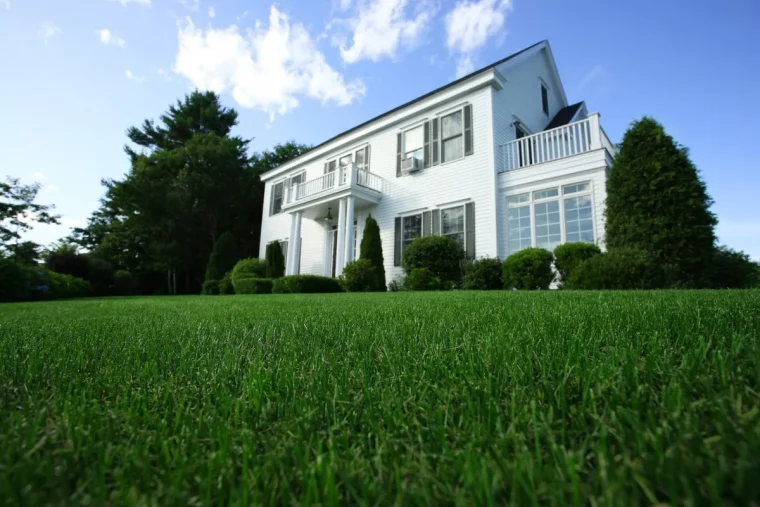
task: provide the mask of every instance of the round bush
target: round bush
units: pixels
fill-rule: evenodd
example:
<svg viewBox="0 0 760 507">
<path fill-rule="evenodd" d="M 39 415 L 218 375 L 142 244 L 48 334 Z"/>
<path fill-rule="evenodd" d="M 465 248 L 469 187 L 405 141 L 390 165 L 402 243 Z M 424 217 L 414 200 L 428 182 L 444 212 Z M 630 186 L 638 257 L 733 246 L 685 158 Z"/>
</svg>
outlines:
<svg viewBox="0 0 760 507">
<path fill-rule="evenodd" d="M 255 258 L 247 258 L 249 259 L 244 259 L 237 262 L 232 270 L 231 277 L 233 285 L 236 279 L 251 278 L 266 278 L 267 265 L 265 260 Z"/>
<path fill-rule="evenodd" d="M 338 279 L 323 276 L 313 275 L 291 275 L 275 279 L 273 285 L 272 292 L 276 294 L 315 293 L 334 293 L 343 291 L 342 285 Z"/>
<path fill-rule="evenodd" d="M 116 293 L 120 295 L 131 295 L 135 287 L 135 282 L 133 276 L 128 271 L 124 270 L 119 270 L 114 273 L 114 285 Z"/>
<path fill-rule="evenodd" d="M 378 284 L 376 270 L 372 263 L 369 259 L 358 259 L 347 264 L 344 268 L 341 281 L 346 291 L 351 292 L 367 292 L 377 290 Z"/>
<path fill-rule="evenodd" d="M 205 280 L 202 285 L 202 290 L 201 295 L 219 295 L 220 293 L 219 284 L 219 280 Z"/>
<path fill-rule="evenodd" d="M 219 293 L 222 295 L 231 295 L 235 294 L 235 290 L 232 282 L 231 275 L 232 271 L 228 271 L 219 282 Z"/>
<path fill-rule="evenodd" d="M 402 266 L 407 275 L 411 274 L 414 269 L 427 268 L 435 276 L 444 281 L 455 281 L 461 278 L 460 262 L 464 257 L 464 251 L 458 243 L 445 236 L 427 236 L 416 239 L 404 249 L 402 259 Z"/>
<path fill-rule="evenodd" d="M 263 278 L 252 278 L 239 278 L 233 281 L 234 289 L 236 294 L 271 294 L 273 291 L 273 282 L 271 279 Z"/>
<path fill-rule="evenodd" d="M 597 245 L 588 243 L 578 242 L 566 243 L 554 248 L 555 268 L 559 276 L 560 281 L 563 283 L 568 279 L 575 267 L 582 262 L 597 255 L 601 254 L 601 251 Z"/>
<path fill-rule="evenodd" d="M 474 261 L 468 269 L 463 281 L 462 286 L 462 290 L 499 290 L 503 288 L 502 275 L 502 262 L 497 258 L 485 258 Z"/>
<path fill-rule="evenodd" d="M 554 274 L 551 266 L 553 259 L 552 253 L 542 248 L 527 248 L 511 255 L 503 262 L 502 278 L 505 289 L 544 290 L 548 289 L 554 278 Z"/>
<path fill-rule="evenodd" d="M 404 281 L 404 289 L 412 291 L 427 291 L 442 290 L 446 288 L 445 283 L 428 268 L 414 268 Z"/>
<path fill-rule="evenodd" d="M 78 298 L 91 296 L 92 292 L 90 284 L 85 280 L 68 275 L 59 273 L 53 271 L 47 270 L 45 274 L 47 278 L 50 296 L 54 299 Z"/>
<path fill-rule="evenodd" d="M 566 284 L 568 289 L 605 290 L 651 289 L 664 287 L 666 278 L 664 270 L 657 266 L 649 255 L 640 250 L 619 248 L 593 257 L 580 263 L 572 272 Z"/>
</svg>

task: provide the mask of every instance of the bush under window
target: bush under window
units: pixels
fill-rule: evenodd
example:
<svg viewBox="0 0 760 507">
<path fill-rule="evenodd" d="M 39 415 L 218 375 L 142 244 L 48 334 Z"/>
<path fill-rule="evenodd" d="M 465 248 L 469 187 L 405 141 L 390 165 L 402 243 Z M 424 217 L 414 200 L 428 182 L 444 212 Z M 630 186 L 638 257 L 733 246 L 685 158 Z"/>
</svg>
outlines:
<svg viewBox="0 0 760 507">
<path fill-rule="evenodd" d="M 502 275 L 502 262 L 497 258 L 484 258 L 474 261 L 468 267 L 462 285 L 462 290 L 499 290 L 503 288 Z"/>
<path fill-rule="evenodd" d="M 364 292 L 375 291 L 378 287 L 377 272 L 370 259 L 358 259 L 347 264 L 344 268 L 341 280 L 346 291 L 351 292 Z M 383 285 L 383 290 L 386 288 Z"/>
<path fill-rule="evenodd" d="M 601 251 L 597 245 L 588 243 L 578 242 L 566 243 L 556 247 L 554 251 L 555 263 L 555 267 L 558 274 L 560 282 L 563 283 L 569 278 L 573 270 L 582 262 L 597 255 L 601 254 Z"/>
<path fill-rule="evenodd" d="M 267 265 L 265 260 L 254 258 L 247 258 L 249 259 L 244 259 L 237 262 L 232 270 L 231 275 L 232 282 L 234 283 L 236 279 L 251 278 L 267 278 L 266 274 L 267 272 Z"/>
<path fill-rule="evenodd" d="M 340 281 L 334 278 L 315 275 L 292 275 L 283 277 L 274 280 L 272 292 L 276 294 L 311 293 L 334 293 L 343 291 Z"/>
<path fill-rule="evenodd" d="M 504 261 L 502 273 L 503 285 L 505 289 L 537 290 L 547 290 L 555 277 L 552 268 L 553 254 L 547 250 L 540 248 L 527 248 L 511 255 Z"/>
<path fill-rule="evenodd" d="M 406 274 L 410 275 L 414 269 L 426 268 L 442 281 L 449 281 L 453 282 L 461 279 L 461 272 L 460 263 L 465 254 L 460 244 L 445 236 L 427 236 L 415 239 L 404 249 L 402 259 L 402 266 Z"/>
<path fill-rule="evenodd" d="M 450 288 L 451 282 L 444 282 L 429 269 L 427 268 L 415 268 L 407 276 L 404 280 L 404 289 L 412 291 L 427 291 L 444 290 Z"/>
<path fill-rule="evenodd" d="M 627 248 L 618 248 L 593 257 L 582 262 L 574 268 L 566 283 L 567 289 L 604 290 L 654 289 L 667 286 L 666 270 L 657 265 L 647 253 L 640 250 Z"/>
<path fill-rule="evenodd" d="M 273 282 L 271 279 L 263 278 L 238 278 L 233 281 L 235 294 L 271 294 L 273 291 Z"/>
</svg>

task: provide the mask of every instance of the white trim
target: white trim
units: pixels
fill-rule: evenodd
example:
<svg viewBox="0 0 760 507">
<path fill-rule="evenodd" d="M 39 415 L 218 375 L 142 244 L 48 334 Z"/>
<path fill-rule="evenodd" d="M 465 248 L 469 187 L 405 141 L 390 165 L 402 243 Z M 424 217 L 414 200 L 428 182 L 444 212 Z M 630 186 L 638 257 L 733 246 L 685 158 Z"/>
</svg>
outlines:
<svg viewBox="0 0 760 507">
<path fill-rule="evenodd" d="M 407 131 L 420 126 L 427 122 L 431 120 L 427 116 L 422 119 L 406 125 L 402 126 L 398 128 L 399 133 L 404 133 Z"/>
<path fill-rule="evenodd" d="M 450 207 L 458 205 L 463 205 L 465 204 L 473 201 L 472 198 L 464 198 L 466 199 L 461 199 L 453 201 L 446 202 L 441 204 L 435 204 L 436 208 Z"/>
<path fill-rule="evenodd" d="M 446 109 L 435 113 L 436 117 L 440 118 L 461 109 L 463 111 L 464 107 L 468 105 L 472 105 L 470 101 L 465 101 L 461 103 L 450 107 Z"/>
</svg>

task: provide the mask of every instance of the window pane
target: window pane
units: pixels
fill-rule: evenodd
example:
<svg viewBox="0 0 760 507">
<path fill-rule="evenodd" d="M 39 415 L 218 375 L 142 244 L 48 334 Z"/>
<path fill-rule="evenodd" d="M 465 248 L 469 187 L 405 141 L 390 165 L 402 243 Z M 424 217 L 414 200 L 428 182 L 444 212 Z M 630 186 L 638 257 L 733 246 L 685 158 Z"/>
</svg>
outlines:
<svg viewBox="0 0 760 507">
<path fill-rule="evenodd" d="M 404 153 L 409 154 L 413 152 L 420 151 L 423 149 L 424 143 L 423 135 L 424 133 L 422 125 L 416 127 L 405 132 L 404 147 Z"/>
<path fill-rule="evenodd" d="M 589 191 L 590 187 L 588 183 L 582 183 L 580 184 L 570 185 L 563 187 L 563 192 L 565 195 L 575 193 L 584 192 Z"/>
<path fill-rule="evenodd" d="M 508 250 L 510 254 L 520 250 L 531 246 L 530 211 L 529 205 L 528 206 L 508 208 Z"/>
<path fill-rule="evenodd" d="M 275 214 L 280 213 L 282 208 L 283 192 L 283 183 L 281 182 L 273 186 L 272 211 L 272 213 Z"/>
<path fill-rule="evenodd" d="M 561 237 L 559 213 L 559 201 L 552 201 L 533 205 L 536 221 L 535 234 L 536 232 L 536 246 L 540 248 L 544 248 L 551 251 L 561 243 Z"/>
<path fill-rule="evenodd" d="M 462 158 L 464 154 L 463 148 L 463 136 L 460 136 L 447 140 L 442 143 L 443 151 L 442 155 L 442 159 L 444 162 L 457 159 Z"/>
<path fill-rule="evenodd" d="M 535 200 L 553 197 L 557 197 L 559 193 L 557 188 L 553 189 L 549 189 L 538 191 L 533 192 L 533 199 Z"/>
<path fill-rule="evenodd" d="M 526 194 L 522 194 L 508 197 L 508 203 L 509 205 L 522 203 L 530 201 L 529 200 L 529 193 L 524 193 Z"/>
<path fill-rule="evenodd" d="M 358 150 L 355 154 L 355 158 L 356 164 L 357 165 L 359 169 L 364 169 L 364 149 L 360 149 L 362 150 Z"/>
<path fill-rule="evenodd" d="M 462 111 L 459 111 L 443 117 L 441 121 L 442 129 L 442 137 L 444 140 L 451 137 L 463 134 L 462 115 Z"/>
<path fill-rule="evenodd" d="M 352 155 L 348 155 L 344 156 L 339 159 L 339 163 L 340 167 L 345 167 L 351 164 L 352 160 Z"/>
<path fill-rule="evenodd" d="M 446 209 L 441 211 L 441 234 L 445 235 L 464 246 L 464 226 L 465 220 L 464 209 L 463 205 L 458 207 Z"/>
<path fill-rule="evenodd" d="M 592 205 L 590 197 L 574 197 L 565 199 L 565 222 L 567 242 L 588 242 L 593 243 L 594 239 L 592 215 Z"/>
<path fill-rule="evenodd" d="M 293 186 L 302 183 L 304 178 L 304 173 L 301 173 L 301 174 L 291 177 L 290 181 L 290 185 Z"/>
<path fill-rule="evenodd" d="M 403 223 L 403 229 L 402 234 L 404 247 L 410 243 L 416 238 L 421 236 L 422 222 L 422 215 L 414 215 L 412 216 L 404 217 L 402 221 Z"/>
</svg>

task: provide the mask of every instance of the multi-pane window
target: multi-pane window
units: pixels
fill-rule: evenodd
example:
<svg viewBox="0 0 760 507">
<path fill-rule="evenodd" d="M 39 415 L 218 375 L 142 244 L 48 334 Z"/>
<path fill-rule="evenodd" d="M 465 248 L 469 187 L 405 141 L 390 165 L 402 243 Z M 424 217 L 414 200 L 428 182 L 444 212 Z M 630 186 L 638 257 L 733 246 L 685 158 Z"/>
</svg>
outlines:
<svg viewBox="0 0 760 507">
<path fill-rule="evenodd" d="M 361 149 L 356 151 L 355 154 L 355 162 L 359 170 L 368 170 L 365 166 L 366 163 L 365 158 L 365 149 L 363 148 Z"/>
<path fill-rule="evenodd" d="M 405 248 L 415 239 L 422 235 L 422 215 L 420 214 L 407 216 L 402 218 L 402 240 L 403 248 Z"/>
<path fill-rule="evenodd" d="M 441 157 L 442 163 L 464 157 L 464 136 L 463 113 L 459 110 L 441 118 Z"/>
<path fill-rule="evenodd" d="M 510 254 L 532 246 L 531 220 L 530 215 L 530 198 L 529 194 L 520 194 L 522 195 L 510 196 L 508 199 L 508 250 Z"/>
<path fill-rule="evenodd" d="M 547 115 L 549 115 L 549 111 L 548 92 L 547 88 L 542 84 L 541 87 L 541 92 L 542 108 L 543 112 Z"/>
<path fill-rule="evenodd" d="M 563 187 L 563 196 L 573 195 L 570 197 L 566 197 L 564 201 L 566 242 L 585 242 L 594 243 L 594 238 L 592 209 L 592 205 L 590 193 L 590 186 L 587 184 L 577 184 Z"/>
<path fill-rule="evenodd" d="M 457 242 L 464 248 L 465 244 L 465 206 L 458 206 L 456 207 L 441 210 L 441 234 L 447 236 L 451 239 Z"/>
<path fill-rule="evenodd" d="M 272 186 L 271 205 L 271 210 L 270 215 L 274 215 L 279 213 L 282 211 L 283 191 L 284 182 L 280 182 Z"/>
<path fill-rule="evenodd" d="M 423 160 L 424 139 L 424 129 L 422 124 L 416 127 L 406 131 L 404 134 L 404 159 L 414 157 L 420 160 Z"/>
<path fill-rule="evenodd" d="M 557 200 L 534 204 L 536 246 L 540 248 L 544 248 L 551 251 L 562 242 L 561 235 L 559 201 Z"/>
</svg>

